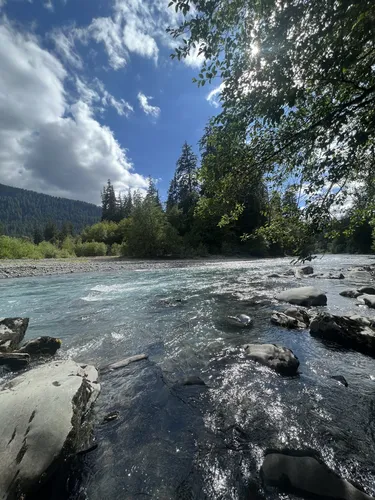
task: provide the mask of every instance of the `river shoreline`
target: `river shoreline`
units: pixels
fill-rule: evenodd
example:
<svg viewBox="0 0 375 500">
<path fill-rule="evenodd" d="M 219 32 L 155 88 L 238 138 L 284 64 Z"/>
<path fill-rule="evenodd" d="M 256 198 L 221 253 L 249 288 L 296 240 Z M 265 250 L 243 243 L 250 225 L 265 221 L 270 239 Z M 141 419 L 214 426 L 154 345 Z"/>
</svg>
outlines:
<svg viewBox="0 0 375 500">
<path fill-rule="evenodd" d="M 175 268 L 188 268 L 205 265 L 204 266 L 216 265 L 220 261 L 243 261 L 260 260 L 251 257 L 245 258 L 239 258 L 233 257 L 227 258 L 220 256 L 215 257 L 196 259 L 171 259 L 149 260 L 127 259 L 115 257 L 103 257 L 64 259 L 44 259 L 40 260 L 22 259 L 0 260 L 0 280 L 5 279 L 35 277 L 94 272 L 102 272 L 144 270 L 149 270 Z"/>
</svg>

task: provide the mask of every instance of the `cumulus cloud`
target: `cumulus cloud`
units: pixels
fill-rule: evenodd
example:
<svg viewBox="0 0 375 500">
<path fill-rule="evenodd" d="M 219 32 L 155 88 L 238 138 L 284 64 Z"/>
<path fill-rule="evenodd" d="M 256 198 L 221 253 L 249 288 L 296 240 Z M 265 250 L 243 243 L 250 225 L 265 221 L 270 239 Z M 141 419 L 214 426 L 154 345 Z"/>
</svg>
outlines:
<svg viewBox="0 0 375 500">
<path fill-rule="evenodd" d="M 137 97 L 138 97 L 139 104 L 141 108 L 144 112 L 145 114 L 153 116 L 154 118 L 158 118 L 160 114 L 160 110 L 161 111 L 159 107 L 150 105 L 148 101 L 153 98 L 149 96 L 148 97 L 141 92 L 139 92 Z"/>
<path fill-rule="evenodd" d="M 220 106 L 219 98 L 224 88 L 224 84 L 222 82 L 220 85 L 212 90 L 207 94 L 206 99 L 210 104 L 216 108 Z"/>
<path fill-rule="evenodd" d="M 54 7 L 52 1 L 53 0 L 46 0 L 44 4 L 44 7 L 51 12 L 55 11 L 54 10 Z"/>
<path fill-rule="evenodd" d="M 97 121 L 90 103 L 97 98 L 87 89 L 73 104 L 69 98 L 65 86 L 68 75 L 65 69 L 56 57 L 40 47 L 37 38 L 29 34 L 17 32 L 10 24 L 4 22 L 0 27 L 0 110 L 0 182 L 60 196 L 65 196 L 98 203 L 100 198 L 99 193 L 101 187 L 109 177 L 117 189 L 138 188 L 146 187 L 147 183 L 145 179 L 132 171 L 133 167 L 125 151 L 116 140 L 112 131 Z M 119 101 L 109 94 L 97 90 L 99 99 L 125 113 L 125 102 Z"/>
<path fill-rule="evenodd" d="M 113 69 L 118 70 L 126 66 L 130 58 L 131 52 L 152 60 L 157 63 L 160 45 L 171 49 L 176 47 L 176 41 L 166 33 L 166 29 L 171 26 L 176 26 L 181 19 L 180 13 L 176 13 L 174 9 L 168 7 L 169 0 L 115 0 L 111 16 L 93 19 L 90 25 L 75 30 L 75 36 L 86 44 L 91 39 L 103 45 L 108 57 L 109 64 Z M 204 59 L 203 55 L 198 55 L 198 47 L 183 61 L 186 65 L 196 68 L 200 66 Z"/>
</svg>

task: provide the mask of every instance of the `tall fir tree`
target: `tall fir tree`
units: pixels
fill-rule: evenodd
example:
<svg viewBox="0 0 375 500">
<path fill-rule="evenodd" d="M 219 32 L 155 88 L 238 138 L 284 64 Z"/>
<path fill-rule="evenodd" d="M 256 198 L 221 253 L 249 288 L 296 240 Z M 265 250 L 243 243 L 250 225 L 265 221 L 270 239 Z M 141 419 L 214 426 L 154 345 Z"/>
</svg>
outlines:
<svg viewBox="0 0 375 500">
<path fill-rule="evenodd" d="M 102 200 L 102 220 L 115 221 L 118 217 L 118 208 L 115 191 L 113 186 L 110 180 L 108 180 L 107 185 L 103 189 L 101 194 Z"/>
</svg>

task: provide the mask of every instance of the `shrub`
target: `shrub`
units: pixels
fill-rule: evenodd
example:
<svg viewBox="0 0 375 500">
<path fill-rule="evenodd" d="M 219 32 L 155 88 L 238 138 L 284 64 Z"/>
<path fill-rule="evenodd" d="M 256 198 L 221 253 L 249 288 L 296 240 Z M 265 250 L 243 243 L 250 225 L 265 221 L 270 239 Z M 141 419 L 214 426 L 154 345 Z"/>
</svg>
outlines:
<svg viewBox="0 0 375 500">
<path fill-rule="evenodd" d="M 107 248 L 104 242 L 86 242 L 82 243 L 78 242 L 75 247 L 75 254 L 79 257 L 85 257 L 106 256 Z"/>
<path fill-rule="evenodd" d="M 121 245 L 117 243 L 113 243 L 110 248 L 108 254 L 112 256 L 119 256 L 121 252 Z"/>
<path fill-rule="evenodd" d="M 38 248 L 41 254 L 42 258 L 58 258 L 60 253 L 58 248 L 56 246 L 49 242 L 43 241 L 38 246 Z"/>
<path fill-rule="evenodd" d="M 13 238 L 6 236 L 0 236 L 0 259 L 20 259 L 24 258 L 37 259 L 41 258 L 42 256 L 36 245 L 34 245 L 31 241 L 27 239 L 17 238 Z"/>
</svg>

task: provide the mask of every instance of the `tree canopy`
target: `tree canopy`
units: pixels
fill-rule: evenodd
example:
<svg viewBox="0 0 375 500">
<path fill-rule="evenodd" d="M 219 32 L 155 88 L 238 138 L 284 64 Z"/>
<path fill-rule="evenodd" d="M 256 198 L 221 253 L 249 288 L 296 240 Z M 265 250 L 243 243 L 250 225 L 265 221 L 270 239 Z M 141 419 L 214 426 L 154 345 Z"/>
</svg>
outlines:
<svg viewBox="0 0 375 500">
<path fill-rule="evenodd" d="M 277 0 L 172 0 L 169 4 L 186 17 L 180 26 L 169 30 L 181 43 L 171 57 L 184 58 L 195 49 L 206 58 L 196 81 L 200 86 L 220 80 L 222 111 L 211 123 L 220 130 L 235 130 L 242 143 L 249 161 L 238 166 L 236 184 L 242 179 L 246 182 L 249 170 L 271 175 L 267 179 L 280 185 L 293 178 L 307 196 L 306 212 L 311 219 L 324 220 L 324 215 L 328 215 L 332 203 L 344 199 L 353 182 L 364 182 L 374 174 L 375 143 L 375 3 L 371 0 L 285 0 L 281 2 Z"/>
</svg>

